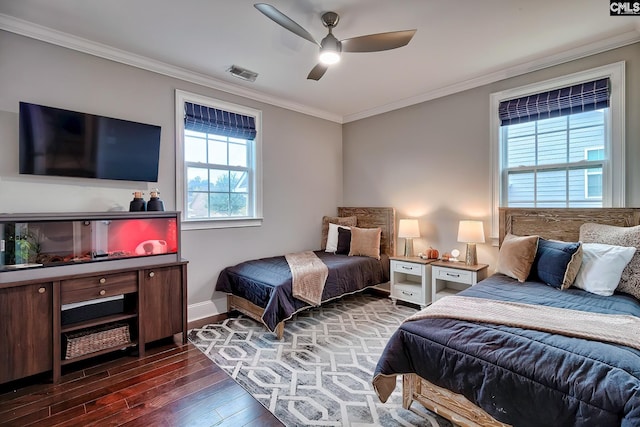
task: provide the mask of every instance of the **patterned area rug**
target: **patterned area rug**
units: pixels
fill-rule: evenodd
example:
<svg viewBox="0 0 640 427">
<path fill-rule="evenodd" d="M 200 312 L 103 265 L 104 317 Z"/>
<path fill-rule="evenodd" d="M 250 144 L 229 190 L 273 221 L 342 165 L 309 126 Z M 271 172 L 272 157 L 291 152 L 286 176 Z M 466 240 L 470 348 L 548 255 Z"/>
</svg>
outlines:
<svg viewBox="0 0 640 427">
<path fill-rule="evenodd" d="M 385 404 L 380 402 L 371 385 L 374 369 L 386 342 L 402 321 L 417 310 L 403 305 L 394 306 L 390 300 L 365 293 L 347 296 L 320 307 L 304 311 L 286 322 L 284 339 L 280 341 L 261 324 L 243 316 L 227 319 L 221 324 L 213 324 L 189 331 L 189 340 L 229 374 L 287 426 L 414 426 L 451 427 L 451 423 L 421 407 L 418 403 L 412 404 L 425 411 L 425 418 L 401 407 L 401 378 L 394 393 Z"/>
</svg>

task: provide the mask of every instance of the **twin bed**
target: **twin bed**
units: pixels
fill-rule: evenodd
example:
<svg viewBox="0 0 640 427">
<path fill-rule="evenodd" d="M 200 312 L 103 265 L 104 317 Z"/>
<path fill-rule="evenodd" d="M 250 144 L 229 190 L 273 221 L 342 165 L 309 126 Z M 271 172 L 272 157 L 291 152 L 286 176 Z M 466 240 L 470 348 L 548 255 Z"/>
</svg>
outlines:
<svg viewBox="0 0 640 427">
<path fill-rule="evenodd" d="M 313 251 L 328 268 L 328 276 L 321 298 L 322 302 L 360 291 L 389 281 L 389 256 L 395 255 L 395 212 L 394 208 L 360 207 L 338 207 L 338 218 L 324 216 L 322 231 L 322 250 Z M 224 269 L 219 276 L 216 286 L 216 291 L 227 292 L 228 310 L 236 310 L 262 323 L 280 339 L 283 337 L 285 321 L 301 310 L 311 307 L 308 303 L 293 297 L 292 286 L 292 274 L 284 255 L 244 262 Z M 380 229 L 379 252 L 379 259 L 369 256 L 350 256 L 346 254 L 338 255 L 324 250 L 327 243 L 330 222 L 340 222 L 340 219 L 353 219 L 352 225 L 364 229 Z"/>
<path fill-rule="evenodd" d="M 499 301 L 513 303 L 519 311 L 521 305 L 576 310 L 562 315 L 550 318 L 552 323 L 569 323 L 578 316 L 585 317 L 595 326 L 622 338 L 627 345 L 609 343 L 609 337 L 603 340 L 570 336 L 555 332 L 552 324 L 548 332 L 491 322 L 479 322 L 445 317 L 424 318 L 403 323 L 390 340 L 378 363 L 373 381 L 380 398 L 384 401 L 393 389 L 397 375 L 403 375 L 403 406 L 409 409 L 414 401 L 462 426 L 543 426 L 640 426 L 640 361 L 639 338 L 640 301 L 625 293 L 603 296 L 572 287 L 561 290 L 529 278 L 522 283 L 504 274 L 497 273 L 458 295 L 471 298 L 483 309 Z M 631 227 L 640 224 L 640 209 L 502 209 L 500 223 L 500 242 L 509 234 L 522 236 L 535 235 L 567 242 L 577 242 L 581 236 L 579 227 L 585 223 L 609 224 L 618 227 Z M 601 315 L 614 315 L 613 324 L 601 328 Z M 640 246 L 640 229 L 630 229 L 631 240 Z M 506 324 L 513 324 L 507 315 Z M 632 276 L 640 271 L 629 271 Z"/>
</svg>

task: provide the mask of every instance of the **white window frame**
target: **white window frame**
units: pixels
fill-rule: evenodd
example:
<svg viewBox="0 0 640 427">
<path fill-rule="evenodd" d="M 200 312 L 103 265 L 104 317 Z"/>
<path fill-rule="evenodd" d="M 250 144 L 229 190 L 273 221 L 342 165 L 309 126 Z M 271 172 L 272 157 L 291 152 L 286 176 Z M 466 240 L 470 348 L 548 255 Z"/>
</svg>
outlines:
<svg viewBox="0 0 640 427">
<path fill-rule="evenodd" d="M 248 217 L 232 218 L 209 218 L 187 219 L 186 215 L 182 215 L 182 230 L 258 226 L 262 225 L 263 218 L 262 213 L 262 150 L 261 127 L 262 115 L 261 111 L 251 108 L 180 90 L 176 90 L 175 100 L 176 136 L 176 206 L 183 212 L 187 212 L 187 191 L 186 187 L 187 181 L 184 154 L 184 107 L 185 101 L 230 112 L 254 117 L 257 134 L 253 144 L 253 152 L 250 156 L 251 160 L 250 169 L 250 183 L 249 188 L 253 188 L 250 204 L 254 207 L 252 215 Z"/>
<path fill-rule="evenodd" d="M 603 170 L 603 207 L 624 207 L 625 203 L 625 60 L 612 64 L 520 87 L 492 93 L 490 97 L 490 135 L 492 195 L 492 219 L 491 236 L 494 245 L 497 245 L 499 226 L 499 210 L 502 192 L 501 166 L 503 162 L 500 144 L 500 122 L 498 111 L 500 102 L 595 80 L 601 78 L 610 77 L 610 87 L 609 128 L 604 140 L 608 142 L 607 153 L 608 165 Z"/>
<path fill-rule="evenodd" d="M 589 186 L 588 177 L 594 175 L 598 175 L 602 176 L 602 169 L 596 172 L 590 171 L 589 169 L 585 169 L 584 172 L 585 176 L 584 189 L 585 199 L 590 199 L 595 200 L 602 199 L 602 196 L 589 196 Z M 586 148 L 585 151 L 585 157 L 584 155 L 585 160 L 588 160 L 588 151 L 604 150 L 604 146 L 600 146 L 598 147 Z"/>
</svg>

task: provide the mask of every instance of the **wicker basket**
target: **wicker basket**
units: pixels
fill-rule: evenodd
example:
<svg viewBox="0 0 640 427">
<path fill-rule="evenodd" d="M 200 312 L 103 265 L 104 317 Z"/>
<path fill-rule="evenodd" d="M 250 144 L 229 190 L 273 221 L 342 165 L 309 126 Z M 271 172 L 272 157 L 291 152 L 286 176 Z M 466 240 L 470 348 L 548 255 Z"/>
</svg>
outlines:
<svg viewBox="0 0 640 427">
<path fill-rule="evenodd" d="M 67 343 L 65 359 L 71 359 L 108 348 L 116 347 L 121 345 L 125 346 L 131 343 L 129 325 L 120 323 L 121 324 L 111 324 L 96 328 L 80 331 L 65 335 Z"/>
</svg>

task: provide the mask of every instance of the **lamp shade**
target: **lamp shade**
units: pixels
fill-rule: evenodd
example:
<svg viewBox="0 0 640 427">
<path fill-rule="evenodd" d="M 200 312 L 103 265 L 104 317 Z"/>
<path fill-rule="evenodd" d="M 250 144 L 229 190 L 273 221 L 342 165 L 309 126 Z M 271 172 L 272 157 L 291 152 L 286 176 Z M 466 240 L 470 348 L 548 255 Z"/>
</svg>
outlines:
<svg viewBox="0 0 640 427">
<path fill-rule="evenodd" d="M 419 224 L 417 219 L 400 219 L 399 223 L 398 236 L 400 238 L 415 238 L 420 237 Z"/>
<path fill-rule="evenodd" d="M 484 243 L 485 239 L 483 225 L 482 221 L 472 220 L 462 220 L 459 222 L 458 239 L 457 237 L 458 242 L 471 243 Z"/>
</svg>

